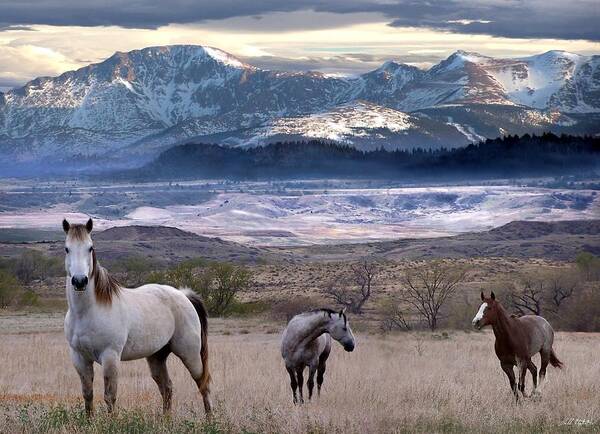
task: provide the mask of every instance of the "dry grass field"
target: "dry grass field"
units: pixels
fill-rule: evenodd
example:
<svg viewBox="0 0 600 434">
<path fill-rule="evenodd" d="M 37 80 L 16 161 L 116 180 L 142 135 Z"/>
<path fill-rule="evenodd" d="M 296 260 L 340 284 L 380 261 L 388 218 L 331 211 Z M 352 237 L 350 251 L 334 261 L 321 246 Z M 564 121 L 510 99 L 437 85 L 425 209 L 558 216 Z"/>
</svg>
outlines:
<svg viewBox="0 0 600 434">
<path fill-rule="evenodd" d="M 257 318 L 240 325 L 238 320 L 213 320 L 209 343 L 216 415 L 212 423 L 205 422 L 201 402 L 193 384 L 180 362 L 172 356 L 170 366 L 174 387 L 174 415 L 170 420 L 159 416 L 160 398 L 144 360 L 122 364 L 118 398 L 119 412 L 111 418 L 104 413 L 100 369 L 96 371 L 95 397 L 98 413 L 93 421 L 83 418 L 79 381 L 68 357 L 67 345 L 60 330 L 60 319 L 55 317 L 42 323 L 44 331 L 34 331 L 35 327 L 25 327 L 29 316 L 19 319 L 0 323 L 0 432 L 235 432 L 280 433 L 329 432 L 352 433 L 390 432 L 598 432 L 600 428 L 600 334 L 557 333 L 555 348 L 567 367 L 562 372 L 551 367 L 540 399 L 525 399 L 519 406 L 513 403 L 507 381 L 493 352 L 493 335 L 488 331 L 484 333 L 449 332 L 448 337 L 426 333 L 406 333 L 387 335 L 357 333 L 357 347 L 353 353 L 345 353 L 337 344 L 329 361 L 322 397 L 304 405 L 293 406 L 287 378 L 279 352 L 279 331 L 284 324 L 262 323 Z"/>
</svg>

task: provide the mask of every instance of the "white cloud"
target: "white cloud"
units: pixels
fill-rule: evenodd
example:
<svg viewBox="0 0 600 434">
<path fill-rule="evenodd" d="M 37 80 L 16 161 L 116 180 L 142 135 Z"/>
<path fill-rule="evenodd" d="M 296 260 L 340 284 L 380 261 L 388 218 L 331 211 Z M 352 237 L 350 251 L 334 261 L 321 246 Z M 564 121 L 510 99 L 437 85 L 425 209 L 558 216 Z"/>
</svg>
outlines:
<svg viewBox="0 0 600 434">
<path fill-rule="evenodd" d="M 350 16 L 346 25 L 340 23 L 337 27 L 305 29 L 290 27 L 287 31 L 271 32 L 270 24 L 282 17 L 281 13 L 261 17 L 264 32 L 260 27 L 245 25 L 241 20 L 257 20 L 253 18 L 236 18 L 198 25 L 171 25 L 153 29 L 127 29 L 120 27 L 33 26 L 33 31 L 11 29 L 0 32 L 0 87 L 13 86 L 42 75 L 57 75 L 65 71 L 103 60 L 117 51 L 127 51 L 154 45 L 181 44 L 196 44 L 217 47 L 238 56 L 251 64 L 253 58 L 266 64 L 284 65 L 289 69 L 307 67 L 328 72 L 340 71 L 345 73 L 360 72 L 377 68 L 386 58 L 426 66 L 447 56 L 457 49 L 480 52 L 487 55 L 508 57 L 534 54 L 553 49 L 560 49 L 587 54 L 600 53 L 600 43 L 580 40 L 534 39 L 518 39 L 455 33 L 417 27 L 392 27 L 383 15 L 370 14 L 366 23 L 364 13 L 354 19 Z M 286 15 L 287 21 L 306 19 L 306 12 L 293 12 Z M 312 12 L 310 16 L 316 20 L 320 13 Z"/>
</svg>

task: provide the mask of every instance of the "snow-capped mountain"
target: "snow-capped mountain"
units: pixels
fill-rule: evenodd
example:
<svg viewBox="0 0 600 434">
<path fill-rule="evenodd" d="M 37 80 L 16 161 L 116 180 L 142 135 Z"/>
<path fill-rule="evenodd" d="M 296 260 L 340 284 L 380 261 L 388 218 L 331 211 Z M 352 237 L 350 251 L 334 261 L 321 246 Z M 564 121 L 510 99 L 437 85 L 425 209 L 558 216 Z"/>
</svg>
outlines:
<svg viewBox="0 0 600 434">
<path fill-rule="evenodd" d="M 390 60 L 375 70 L 357 77 L 341 78 L 314 72 L 296 73 L 264 70 L 251 66 L 220 50 L 208 47 L 180 45 L 148 48 L 124 53 L 116 53 L 105 61 L 54 77 L 38 78 L 17 89 L 0 94 L 0 157 L 24 160 L 77 155 L 135 155 L 150 158 L 162 149 L 190 139 L 217 141 L 234 145 L 252 145 L 285 138 L 316 137 L 342 141 L 364 147 L 384 145 L 388 147 L 457 146 L 499 134 L 545 131 L 600 134 L 600 56 L 585 56 L 557 51 L 520 59 L 499 59 L 459 51 L 426 71 Z"/>
</svg>

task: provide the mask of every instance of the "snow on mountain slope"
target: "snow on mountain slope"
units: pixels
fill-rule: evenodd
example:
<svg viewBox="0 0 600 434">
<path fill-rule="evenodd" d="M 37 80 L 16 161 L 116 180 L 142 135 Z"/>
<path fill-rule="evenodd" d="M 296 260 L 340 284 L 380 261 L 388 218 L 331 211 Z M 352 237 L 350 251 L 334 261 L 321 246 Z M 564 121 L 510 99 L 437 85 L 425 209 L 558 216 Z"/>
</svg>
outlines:
<svg viewBox="0 0 600 434">
<path fill-rule="evenodd" d="M 539 55 L 518 59 L 497 59 L 475 53 L 457 51 L 447 59 L 434 66 L 419 80 L 414 81 L 404 88 L 406 97 L 398 102 L 398 108 L 411 110 L 449 104 L 491 104 L 520 105 L 540 109 L 547 109 L 568 112 L 600 112 L 598 93 L 600 86 L 600 75 L 598 56 L 589 57 L 562 51 L 551 51 Z M 586 100 L 586 95 L 595 91 L 595 96 Z"/>
<path fill-rule="evenodd" d="M 267 135 L 287 134 L 292 135 L 301 135 L 313 138 L 323 138 L 336 141 L 343 141 L 347 138 L 355 136 L 362 137 L 370 135 L 368 130 L 379 129 L 385 129 L 395 133 L 407 130 L 414 126 L 409 115 L 395 110 L 359 101 L 357 103 L 342 105 L 329 112 L 313 114 L 298 118 L 280 118 L 273 121 L 267 129 Z"/>
<path fill-rule="evenodd" d="M 314 138 L 330 140 L 348 144 L 365 150 L 383 147 L 389 149 L 404 149 L 438 147 L 443 146 L 450 147 L 461 146 L 470 143 L 473 136 L 468 130 L 460 125 L 435 120 L 425 115 L 404 113 L 390 108 L 359 100 L 338 106 L 333 109 L 303 116 L 277 118 L 259 127 L 244 129 L 237 132 L 223 135 L 196 137 L 190 141 L 211 143 L 218 142 L 234 146 L 258 146 L 276 141 L 299 140 L 306 138 Z"/>
<path fill-rule="evenodd" d="M 581 78 L 582 69 L 597 69 L 592 58 L 562 51 L 550 51 L 544 54 L 519 59 L 498 61 L 492 63 L 486 68 L 497 82 L 501 84 L 508 98 L 514 103 L 535 108 L 546 109 L 554 109 L 569 112 L 589 112 L 600 111 L 600 107 L 595 107 L 585 102 L 581 90 L 581 85 L 595 85 L 588 82 L 584 84 Z"/>
<path fill-rule="evenodd" d="M 550 129 L 559 132 L 598 134 L 600 130 L 595 117 L 600 111 L 600 56 L 587 56 L 555 51 L 520 59 L 497 59 L 474 53 L 458 51 L 427 71 L 390 61 L 373 71 L 354 78 L 335 77 L 315 72 L 267 71 L 251 66 L 216 48 L 186 45 L 174 45 L 116 53 L 105 61 L 54 77 L 42 77 L 0 95 L 0 156 L 24 160 L 79 155 L 133 155 L 149 157 L 168 146 L 194 138 L 212 138 L 224 143 L 249 144 L 280 137 L 322 137 L 367 146 L 416 146 L 419 140 L 423 146 L 458 145 L 495 134 L 510 134 Z"/>
</svg>

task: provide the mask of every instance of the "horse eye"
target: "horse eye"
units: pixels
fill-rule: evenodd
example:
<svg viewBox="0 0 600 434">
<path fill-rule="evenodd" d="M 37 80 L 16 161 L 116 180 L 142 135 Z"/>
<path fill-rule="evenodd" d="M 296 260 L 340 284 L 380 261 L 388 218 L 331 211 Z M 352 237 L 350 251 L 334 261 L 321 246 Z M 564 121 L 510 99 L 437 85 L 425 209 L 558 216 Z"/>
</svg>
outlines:
<svg viewBox="0 0 600 434">
<path fill-rule="evenodd" d="M 69 249 L 65 247 L 65 252 L 68 254 L 69 253 Z"/>
<path fill-rule="evenodd" d="M 343 331 L 347 331 L 347 327 L 345 327 L 344 326 Z"/>
</svg>

